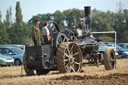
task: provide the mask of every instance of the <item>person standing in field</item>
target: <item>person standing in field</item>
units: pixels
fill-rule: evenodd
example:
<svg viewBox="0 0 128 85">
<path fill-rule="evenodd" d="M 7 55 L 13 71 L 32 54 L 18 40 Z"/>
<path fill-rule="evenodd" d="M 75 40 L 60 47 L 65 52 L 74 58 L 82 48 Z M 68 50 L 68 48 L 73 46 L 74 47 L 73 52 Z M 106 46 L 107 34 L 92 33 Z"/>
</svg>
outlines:
<svg viewBox="0 0 128 85">
<path fill-rule="evenodd" d="M 42 35 L 41 34 L 41 30 L 39 29 L 40 21 L 39 19 L 36 19 L 34 25 L 32 29 L 32 38 L 35 46 L 41 46 L 41 41 Z"/>
</svg>

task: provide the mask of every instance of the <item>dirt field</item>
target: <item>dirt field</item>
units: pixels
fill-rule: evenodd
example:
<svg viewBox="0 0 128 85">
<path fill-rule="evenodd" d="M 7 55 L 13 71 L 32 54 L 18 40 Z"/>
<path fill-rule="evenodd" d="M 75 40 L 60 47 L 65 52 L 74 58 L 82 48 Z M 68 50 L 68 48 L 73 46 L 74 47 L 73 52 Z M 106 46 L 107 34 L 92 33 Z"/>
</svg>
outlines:
<svg viewBox="0 0 128 85">
<path fill-rule="evenodd" d="M 59 74 L 58 71 L 50 71 L 47 75 L 35 76 L 25 76 L 25 75 L 24 71 L 21 76 L 21 67 L 0 67 L 0 85 L 128 85 L 128 59 L 120 59 L 122 60 L 117 60 L 117 68 L 115 70 L 107 71 L 105 70 L 103 65 L 102 65 L 99 67 L 94 66 L 90 65 L 84 65 L 83 70 L 85 71 L 81 73 L 73 73 Z"/>
</svg>

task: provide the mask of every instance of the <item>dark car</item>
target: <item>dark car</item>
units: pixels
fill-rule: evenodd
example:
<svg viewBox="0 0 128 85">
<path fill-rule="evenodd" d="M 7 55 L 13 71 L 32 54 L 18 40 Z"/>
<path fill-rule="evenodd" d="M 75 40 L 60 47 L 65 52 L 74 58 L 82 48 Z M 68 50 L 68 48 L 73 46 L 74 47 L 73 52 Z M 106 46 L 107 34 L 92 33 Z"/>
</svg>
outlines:
<svg viewBox="0 0 128 85">
<path fill-rule="evenodd" d="M 118 45 L 125 49 L 128 49 L 128 43 L 118 43 Z"/>
<path fill-rule="evenodd" d="M 117 48 L 120 55 L 122 55 L 122 58 L 128 58 L 128 49 L 125 49 L 121 47 L 118 45 L 117 44 Z"/>
<path fill-rule="evenodd" d="M 120 46 L 117 44 L 116 46 L 117 52 L 118 52 L 120 56 L 117 57 L 119 58 L 124 58 L 122 57 L 128 58 L 128 49 L 125 49 Z M 115 47 L 115 44 L 113 43 L 106 43 L 106 45 L 110 46 L 113 47 L 111 46 Z"/>
</svg>

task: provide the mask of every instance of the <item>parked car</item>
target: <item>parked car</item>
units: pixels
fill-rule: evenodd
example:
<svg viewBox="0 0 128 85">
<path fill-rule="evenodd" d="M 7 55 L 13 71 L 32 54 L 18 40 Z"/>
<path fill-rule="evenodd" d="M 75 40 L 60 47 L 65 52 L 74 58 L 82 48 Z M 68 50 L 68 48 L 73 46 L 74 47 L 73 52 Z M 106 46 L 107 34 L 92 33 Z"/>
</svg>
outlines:
<svg viewBox="0 0 128 85">
<path fill-rule="evenodd" d="M 21 65 L 22 63 L 23 54 L 24 54 L 23 50 L 19 49 L 21 48 L 15 47 L 9 47 L 7 46 L 3 47 L 5 46 L 0 46 L 0 53 L 3 55 L 9 56 L 13 58 L 14 58 L 14 64 L 17 65 Z"/>
<path fill-rule="evenodd" d="M 120 55 L 122 55 L 122 58 L 128 58 L 128 49 L 125 49 L 121 47 L 118 45 L 117 44 L 117 48 Z"/>
<path fill-rule="evenodd" d="M 125 49 L 128 49 L 128 43 L 118 43 L 119 46 Z"/>
<path fill-rule="evenodd" d="M 128 58 L 128 49 L 125 49 L 120 46 L 117 44 L 116 46 L 117 52 L 118 52 L 120 56 L 117 57 L 121 58 L 123 57 Z M 113 43 L 107 43 L 108 47 L 109 46 L 115 47 L 115 44 Z"/>
<path fill-rule="evenodd" d="M 105 42 L 100 42 L 99 45 L 99 49 L 98 47 L 99 52 L 104 52 L 106 49 L 107 48 L 109 47 L 105 44 L 103 43 Z"/>
<path fill-rule="evenodd" d="M 21 48 L 25 53 L 25 45 L 21 45 L 13 44 L 8 44 L 4 45 L 0 45 L 0 47 L 6 47 L 4 46 L 11 47 L 16 47 Z"/>
<path fill-rule="evenodd" d="M 3 66 L 9 66 L 14 64 L 14 59 L 10 57 L 0 54 L 0 65 Z"/>
<path fill-rule="evenodd" d="M 118 55 L 118 53 L 113 46 L 108 46 L 104 43 L 106 42 L 100 42 L 99 45 L 99 49 L 98 47 L 99 52 L 103 52 L 108 48 L 113 48 L 115 50 L 117 57 Z"/>
</svg>

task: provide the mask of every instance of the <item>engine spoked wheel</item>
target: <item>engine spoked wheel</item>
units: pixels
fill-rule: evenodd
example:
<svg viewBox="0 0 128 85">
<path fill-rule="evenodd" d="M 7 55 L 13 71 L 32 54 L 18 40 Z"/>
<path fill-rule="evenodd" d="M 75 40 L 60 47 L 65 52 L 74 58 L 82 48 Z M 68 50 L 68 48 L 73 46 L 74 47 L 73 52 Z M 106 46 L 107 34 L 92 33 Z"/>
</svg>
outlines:
<svg viewBox="0 0 128 85">
<path fill-rule="evenodd" d="M 111 48 L 107 48 L 104 53 L 104 65 L 106 70 L 111 70 L 115 68 L 116 68 L 116 58 L 115 51 Z"/>
<path fill-rule="evenodd" d="M 57 51 L 56 60 L 58 69 L 60 73 L 73 72 L 80 72 L 81 71 L 82 63 L 82 55 L 81 51 L 79 47 L 76 43 L 70 42 L 64 42 L 66 43 L 62 43 L 58 49 Z"/>
<path fill-rule="evenodd" d="M 76 40 L 76 38 L 74 32 L 70 30 L 67 30 L 65 33 L 69 39 L 69 42 L 75 42 Z"/>
<path fill-rule="evenodd" d="M 61 43 L 66 42 L 68 42 L 68 39 L 65 34 L 61 33 L 58 33 L 55 38 L 54 41 L 55 46 L 54 44 L 55 48 L 58 48 L 59 47 Z"/>
</svg>

